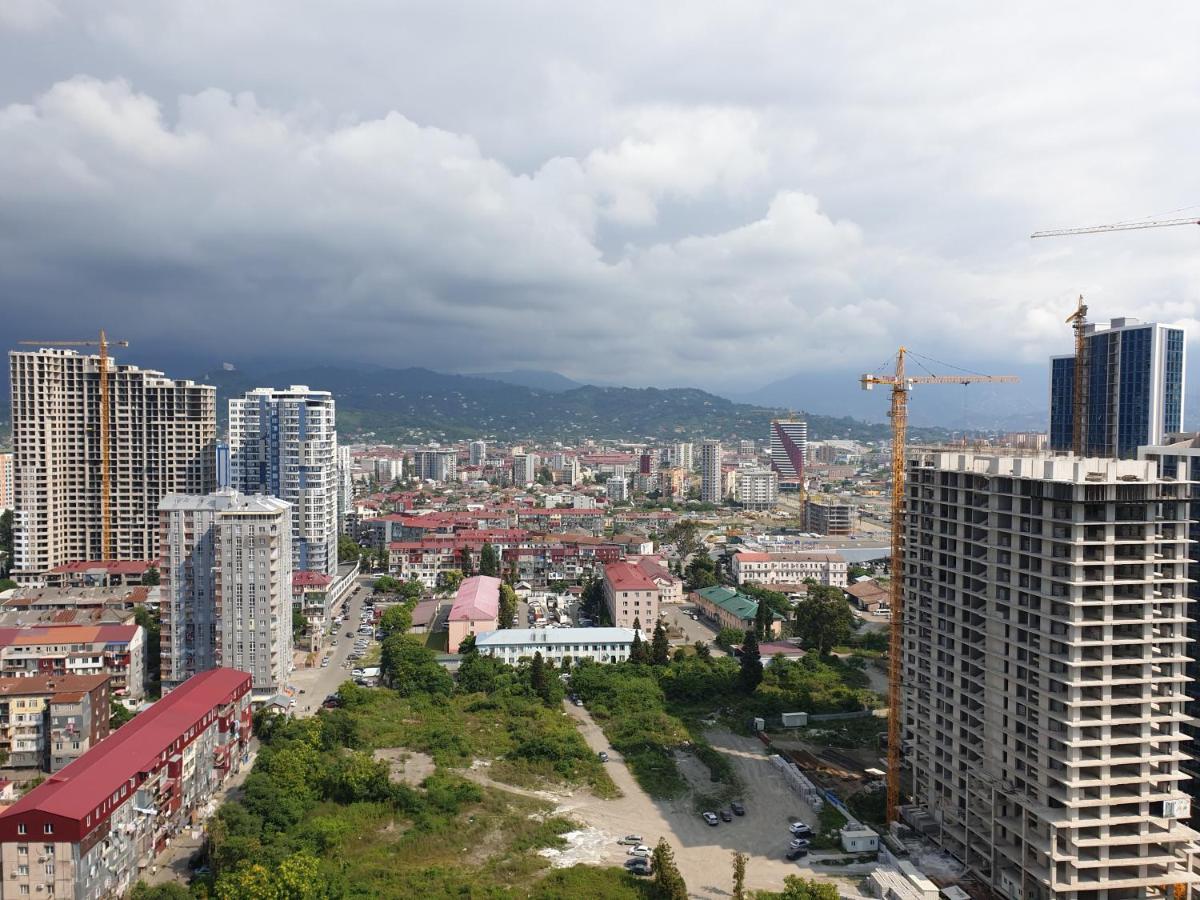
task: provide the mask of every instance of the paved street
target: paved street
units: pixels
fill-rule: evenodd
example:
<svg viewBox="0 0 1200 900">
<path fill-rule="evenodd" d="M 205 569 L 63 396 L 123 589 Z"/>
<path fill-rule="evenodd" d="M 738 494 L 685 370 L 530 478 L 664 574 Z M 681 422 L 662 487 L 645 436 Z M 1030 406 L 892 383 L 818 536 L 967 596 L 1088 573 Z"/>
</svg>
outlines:
<svg viewBox="0 0 1200 900">
<path fill-rule="evenodd" d="M 673 639 L 671 644 L 693 644 L 697 641 L 703 641 L 709 644 L 715 656 L 725 654 L 713 644 L 717 633 L 715 629 L 705 620 L 695 621 L 691 620 L 691 614 L 695 612 L 694 604 L 689 603 L 664 605 L 662 609 L 667 611 L 667 622 L 669 627 L 677 628 L 683 631 L 684 639 Z"/>
<path fill-rule="evenodd" d="M 296 715 L 314 714 L 327 694 L 335 692 L 342 682 L 350 678 L 350 668 L 344 666 L 354 646 L 354 637 L 346 637 L 346 632 L 356 633 L 364 600 L 371 595 L 370 585 L 375 576 L 359 577 L 359 584 L 336 613 L 345 615 L 345 620 L 335 633 L 338 640 L 338 647 L 327 647 L 318 655 L 317 664 L 310 668 L 297 668 L 289 683 L 298 690 L 303 690 L 304 694 L 297 694 Z M 320 658 L 331 656 L 329 667 L 320 668 Z"/>
</svg>

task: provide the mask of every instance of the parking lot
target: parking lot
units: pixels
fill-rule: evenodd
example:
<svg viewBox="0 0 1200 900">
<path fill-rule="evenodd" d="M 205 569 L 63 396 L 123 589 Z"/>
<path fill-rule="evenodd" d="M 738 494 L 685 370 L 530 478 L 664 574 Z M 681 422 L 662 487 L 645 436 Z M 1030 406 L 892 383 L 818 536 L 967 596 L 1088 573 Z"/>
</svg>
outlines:
<svg viewBox="0 0 1200 900">
<path fill-rule="evenodd" d="M 581 732 L 593 750 L 609 752 L 608 772 L 625 796 L 614 800 L 598 800 L 589 796 L 566 798 L 560 808 L 585 823 L 611 835 L 606 861 L 619 866 L 627 860 L 626 848 L 614 842 L 626 834 L 640 834 L 651 848 L 662 836 L 674 847 L 676 859 L 693 898 L 726 898 L 730 897 L 732 856 L 735 851 L 748 853 L 747 888 L 779 891 L 787 874 L 833 880 L 816 874 L 801 861 L 791 863 L 784 858 L 790 838 L 788 822 L 800 820 L 816 826 L 817 816 L 788 786 L 767 757 L 759 741 L 718 730 L 707 735 L 715 748 L 728 755 L 745 787 L 742 797 L 747 815 L 711 827 L 693 810 L 691 799 L 655 800 L 646 795 L 585 709 L 567 705 L 568 712 L 579 720 Z"/>
</svg>

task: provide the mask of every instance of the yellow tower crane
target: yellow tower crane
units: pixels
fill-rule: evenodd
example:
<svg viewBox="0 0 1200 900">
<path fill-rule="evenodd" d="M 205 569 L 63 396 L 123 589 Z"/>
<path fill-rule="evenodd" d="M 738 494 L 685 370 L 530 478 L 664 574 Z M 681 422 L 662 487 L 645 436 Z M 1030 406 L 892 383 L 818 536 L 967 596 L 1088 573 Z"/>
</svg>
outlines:
<svg viewBox="0 0 1200 900">
<path fill-rule="evenodd" d="M 1087 347 L 1086 338 L 1087 315 L 1088 309 L 1080 294 L 1077 309 L 1065 320 L 1074 328 L 1075 346 L 1074 371 L 1072 405 L 1072 447 L 1074 455 L 1083 456 L 1085 452 L 1084 416 L 1084 381 L 1087 376 L 1087 369 L 1085 356 Z"/>
<path fill-rule="evenodd" d="M 915 384 L 1017 383 L 1017 376 L 995 376 L 967 374 L 952 376 L 908 376 L 905 370 L 906 347 L 900 347 L 896 359 L 895 373 L 886 375 L 864 374 L 861 379 L 863 390 L 870 390 L 876 385 L 891 386 L 891 401 L 889 415 L 892 427 L 891 570 L 889 654 L 887 806 L 887 822 L 893 822 L 898 818 L 901 757 L 900 701 L 903 618 L 903 521 L 906 468 L 907 406 L 909 393 Z"/>
<path fill-rule="evenodd" d="M 98 371 L 99 381 L 101 475 L 101 525 L 102 537 L 101 556 L 105 559 L 116 558 L 112 543 L 110 454 L 110 400 L 108 384 L 108 343 L 105 332 L 101 330 L 97 341 L 86 340 L 20 341 L 21 345 L 48 347 L 99 347 Z M 127 347 L 129 342 L 123 340 L 114 342 L 116 346 Z"/>
</svg>

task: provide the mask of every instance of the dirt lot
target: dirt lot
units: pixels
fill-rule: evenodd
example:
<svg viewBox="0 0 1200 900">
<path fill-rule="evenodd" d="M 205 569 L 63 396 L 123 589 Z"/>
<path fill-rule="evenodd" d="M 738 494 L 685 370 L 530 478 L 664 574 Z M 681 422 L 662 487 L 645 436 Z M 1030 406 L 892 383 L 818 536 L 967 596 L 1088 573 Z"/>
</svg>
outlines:
<svg viewBox="0 0 1200 900">
<path fill-rule="evenodd" d="M 790 837 L 787 824 L 797 818 L 815 825 L 816 815 L 791 791 L 763 751 L 760 741 L 717 730 L 707 735 L 714 748 L 729 755 L 745 787 L 742 798 L 748 814 L 712 828 L 693 812 L 691 798 L 655 802 L 641 790 L 618 753 L 610 749 L 606 738 L 585 710 L 568 705 L 568 711 L 579 720 L 582 733 L 591 748 L 610 752 L 609 773 L 625 796 L 614 800 L 599 800 L 583 794 L 563 798 L 559 810 L 612 837 L 610 842 L 599 842 L 590 861 L 624 864 L 626 848 L 615 844 L 616 839 L 628 833 L 639 833 L 651 846 L 664 835 L 675 849 L 676 858 L 693 898 L 729 898 L 732 881 L 732 854 L 739 850 L 750 855 L 747 886 L 756 889 L 782 889 L 785 875 L 795 874 L 833 881 L 783 857 Z"/>
</svg>

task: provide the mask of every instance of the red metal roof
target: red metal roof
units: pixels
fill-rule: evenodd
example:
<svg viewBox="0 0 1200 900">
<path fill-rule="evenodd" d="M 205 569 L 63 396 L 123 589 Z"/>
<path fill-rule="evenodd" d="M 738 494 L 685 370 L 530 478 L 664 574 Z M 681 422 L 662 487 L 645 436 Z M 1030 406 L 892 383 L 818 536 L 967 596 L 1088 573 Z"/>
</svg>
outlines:
<svg viewBox="0 0 1200 900">
<path fill-rule="evenodd" d="M 499 578 L 488 576 L 474 576 L 463 581 L 459 588 L 448 618 L 451 621 L 488 620 L 497 618 L 498 613 L 499 591 L 501 582 Z"/>
<path fill-rule="evenodd" d="M 605 577 L 615 590 L 658 591 L 658 586 L 637 567 L 628 562 L 620 561 L 605 565 Z"/>
<path fill-rule="evenodd" d="M 0 815 L 0 820 L 8 820 L 34 811 L 81 820 L 138 773 L 152 771 L 165 749 L 215 708 L 250 689 L 250 674 L 222 667 L 197 674 L 107 738 L 23 797 Z M 93 827 L 100 823 L 93 817 Z"/>
<path fill-rule="evenodd" d="M 324 587 L 329 585 L 333 581 L 330 577 L 322 573 L 309 570 L 301 570 L 293 573 L 292 583 L 293 587 Z"/>
</svg>

